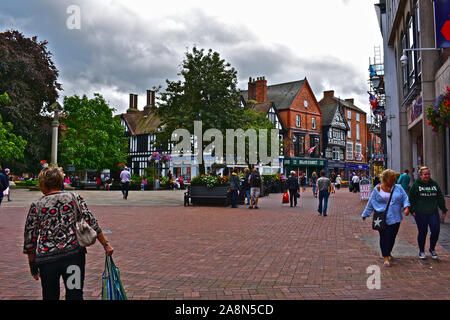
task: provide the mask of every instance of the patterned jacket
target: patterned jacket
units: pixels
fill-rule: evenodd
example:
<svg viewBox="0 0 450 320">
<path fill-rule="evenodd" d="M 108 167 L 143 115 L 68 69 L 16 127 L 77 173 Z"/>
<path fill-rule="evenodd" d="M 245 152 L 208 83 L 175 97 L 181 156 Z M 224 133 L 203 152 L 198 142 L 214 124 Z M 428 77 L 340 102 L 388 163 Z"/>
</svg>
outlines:
<svg viewBox="0 0 450 320">
<path fill-rule="evenodd" d="M 76 236 L 76 224 L 77 208 L 74 201 L 77 201 L 83 218 L 98 234 L 102 232 L 97 221 L 88 208 L 82 197 L 69 192 L 61 192 L 47 195 L 35 202 L 31 204 L 26 220 L 24 235 L 24 244 L 23 253 L 28 254 L 36 254 L 36 263 L 39 264 L 50 262 L 82 252 L 86 252 L 86 249 L 79 246 Z"/>
</svg>

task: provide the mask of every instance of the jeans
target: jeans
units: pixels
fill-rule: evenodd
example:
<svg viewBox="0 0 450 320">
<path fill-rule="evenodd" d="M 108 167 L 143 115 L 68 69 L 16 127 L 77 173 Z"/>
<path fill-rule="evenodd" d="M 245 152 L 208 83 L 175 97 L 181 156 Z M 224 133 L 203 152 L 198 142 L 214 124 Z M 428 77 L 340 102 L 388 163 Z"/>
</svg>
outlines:
<svg viewBox="0 0 450 320">
<path fill-rule="evenodd" d="M 250 189 L 246 189 L 245 192 L 247 200 L 247 203 L 249 206 L 251 198 Z"/>
<path fill-rule="evenodd" d="M 318 211 L 319 213 L 324 215 L 324 216 L 328 215 L 326 213 L 328 204 L 328 200 L 329 196 L 328 190 L 322 190 L 320 191 L 319 192 L 319 204 Z M 323 205 L 322 207 L 322 203 L 323 201 Z"/>
<path fill-rule="evenodd" d="M 60 277 L 62 276 L 66 292 L 66 300 L 83 300 L 83 290 L 85 274 L 85 253 L 80 253 L 76 255 L 62 258 L 56 261 L 39 265 L 39 269 L 43 296 L 43 300 L 59 300 L 60 296 Z"/>
<path fill-rule="evenodd" d="M 316 191 L 316 184 L 314 183 L 312 184 L 313 190 L 313 194 L 315 197 Z"/>
<path fill-rule="evenodd" d="M 430 239 L 430 250 L 434 250 L 439 237 L 440 229 L 440 217 L 438 212 L 435 213 L 430 215 L 424 214 L 416 213 L 415 219 L 418 229 L 418 244 L 420 252 L 424 252 L 425 244 L 429 226 L 431 232 Z"/>
<path fill-rule="evenodd" d="M 379 231 L 380 239 L 380 247 L 382 254 L 383 257 L 389 257 L 393 248 L 399 228 L 400 224 L 400 222 L 392 225 L 386 225 L 386 226 L 383 231 L 377 230 Z"/>
<path fill-rule="evenodd" d="M 289 189 L 290 201 L 290 206 L 296 206 L 297 204 L 297 199 L 296 195 L 297 191 L 296 189 Z"/>
<path fill-rule="evenodd" d="M 237 206 L 236 204 L 238 196 L 238 190 L 232 190 L 231 193 L 232 191 L 231 202 L 232 208 L 236 208 Z"/>
<path fill-rule="evenodd" d="M 128 197 L 129 186 L 130 182 L 124 182 L 126 183 L 122 183 L 122 194 L 124 195 L 125 199 Z"/>
</svg>

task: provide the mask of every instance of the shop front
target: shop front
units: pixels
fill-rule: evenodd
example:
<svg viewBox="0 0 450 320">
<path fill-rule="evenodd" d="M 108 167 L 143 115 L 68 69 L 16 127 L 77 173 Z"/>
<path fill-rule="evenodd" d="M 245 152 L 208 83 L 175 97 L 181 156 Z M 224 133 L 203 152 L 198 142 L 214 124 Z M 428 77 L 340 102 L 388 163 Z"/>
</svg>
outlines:
<svg viewBox="0 0 450 320">
<path fill-rule="evenodd" d="M 321 170 L 325 169 L 326 163 L 326 159 L 299 158 L 295 157 L 290 157 L 284 159 L 283 163 L 284 171 L 287 177 L 291 171 L 295 171 L 298 176 L 304 173 L 308 179 L 311 178 L 313 171 L 319 176 Z"/>
<path fill-rule="evenodd" d="M 361 174 L 369 176 L 369 168 L 368 164 L 360 163 L 346 163 L 345 172 L 345 179 L 350 180 L 354 172 L 357 174 Z"/>
<path fill-rule="evenodd" d="M 330 177 L 332 172 L 333 172 L 337 175 L 340 175 L 342 179 L 344 177 L 345 169 L 345 162 L 341 161 L 329 160 L 327 160 L 327 164 L 325 169 L 326 173 L 327 176 Z"/>
</svg>

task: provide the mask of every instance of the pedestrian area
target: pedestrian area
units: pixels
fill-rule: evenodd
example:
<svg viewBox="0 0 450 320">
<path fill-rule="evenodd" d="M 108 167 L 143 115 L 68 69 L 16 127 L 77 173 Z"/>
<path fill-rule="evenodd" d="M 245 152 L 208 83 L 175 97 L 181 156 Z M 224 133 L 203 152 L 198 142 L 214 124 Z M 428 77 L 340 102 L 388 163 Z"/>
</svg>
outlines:
<svg viewBox="0 0 450 320">
<path fill-rule="evenodd" d="M 402 222 L 393 255 L 392 268 L 383 268 L 378 246 L 378 234 L 372 230 L 370 218 L 363 222 L 360 217 L 366 202 L 359 199 L 359 194 L 349 193 L 346 188 L 330 196 L 328 217 L 317 216 L 317 199 L 313 199 L 311 189 L 301 195 L 299 206 L 293 208 L 281 204 L 281 193 L 260 199 L 259 210 L 250 210 L 246 205 L 235 209 L 220 207 L 183 207 L 183 191 L 131 191 L 128 200 L 123 200 L 120 191 L 85 191 L 81 192 L 115 250 L 113 258 L 120 271 L 122 280 L 129 299 L 450 299 L 450 254 L 448 246 L 436 246 L 440 260 L 419 260 L 416 241 L 417 230 L 413 220 L 409 218 Z M 40 196 L 39 192 L 14 190 L 11 203 L 4 201 L 0 210 L 0 241 L 3 251 L 0 257 L 0 299 L 41 299 L 40 282 L 34 280 L 29 274 L 26 256 L 22 252 L 24 222 L 30 202 Z M 101 279 L 104 268 L 104 252 L 100 243 L 88 248 L 84 294 L 85 299 L 101 299 Z M 367 282 L 373 274 L 373 266 L 380 266 L 380 289 L 368 289 Z M 448 243 L 450 221 L 442 226 L 442 243 Z"/>
</svg>

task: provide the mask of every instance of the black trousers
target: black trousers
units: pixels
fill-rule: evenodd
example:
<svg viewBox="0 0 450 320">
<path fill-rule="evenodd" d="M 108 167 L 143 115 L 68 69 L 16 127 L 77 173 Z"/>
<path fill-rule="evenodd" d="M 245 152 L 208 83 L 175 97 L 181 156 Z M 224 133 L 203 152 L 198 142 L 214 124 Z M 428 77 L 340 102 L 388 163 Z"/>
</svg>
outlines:
<svg viewBox="0 0 450 320">
<path fill-rule="evenodd" d="M 297 191 L 296 189 L 289 189 L 290 199 L 290 206 L 296 206 L 297 204 L 297 199 L 296 195 Z"/>
<path fill-rule="evenodd" d="M 83 289 L 85 274 L 85 253 L 80 253 L 76 255 L 62 258 L 54 262 L 40 264 L 39 269 L 43 296 L 43 300 L 59 300 L 60 296 L 60 277 L 62 276 L 66 292 L 66 300 L 83 300 Z"/>
<path fill-rule="evenodd" d="M 383 257 L 389 257 L 391 254 L 396 238 L 400 226 L 400 222 L 392 225 L 386 225 L 386 226 L 383 231 L 379 231 L 380 237 L 380 247 L 382 254 Z"/>
</svg>

